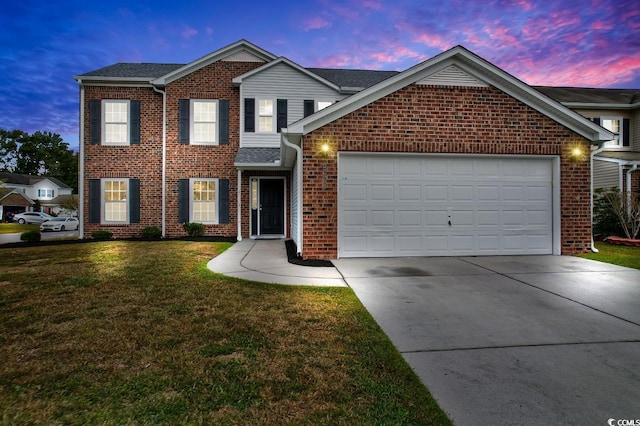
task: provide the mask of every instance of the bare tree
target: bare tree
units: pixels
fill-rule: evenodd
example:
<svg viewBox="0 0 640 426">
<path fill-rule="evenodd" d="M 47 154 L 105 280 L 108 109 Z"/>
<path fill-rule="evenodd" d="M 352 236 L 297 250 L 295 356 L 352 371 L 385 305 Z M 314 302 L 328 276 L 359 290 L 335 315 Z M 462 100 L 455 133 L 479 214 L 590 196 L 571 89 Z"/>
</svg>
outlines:
<svg viewBox="0 0 640 426">
<path fill-rule="evenodd" d="M 613 188 L 602 193 L 603 198 L 607 201 L 625 233 L 627 238 L 632 239 L 636 239 L 640 233 L 640 197 L 638 194 L 623 192 L 616 189 L 618 188 Z"/>
</svg>

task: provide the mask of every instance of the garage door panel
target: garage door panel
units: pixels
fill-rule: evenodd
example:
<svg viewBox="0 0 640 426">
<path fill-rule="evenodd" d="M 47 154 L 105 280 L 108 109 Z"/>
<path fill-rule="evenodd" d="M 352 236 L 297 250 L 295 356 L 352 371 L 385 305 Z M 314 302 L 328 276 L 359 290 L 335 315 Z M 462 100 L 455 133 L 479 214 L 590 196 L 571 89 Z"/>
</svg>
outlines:
<svg viewBox="0 0 640 426">
<path fill-rule="evenodd" d="M 472 158 L 378 155 L 345 155 L 339 161 L 339 256 L 392 256 L 502 254 L 552 253 L 552 161 L 547 159 L 505 158 L 492 157 Z"/>
</svg>

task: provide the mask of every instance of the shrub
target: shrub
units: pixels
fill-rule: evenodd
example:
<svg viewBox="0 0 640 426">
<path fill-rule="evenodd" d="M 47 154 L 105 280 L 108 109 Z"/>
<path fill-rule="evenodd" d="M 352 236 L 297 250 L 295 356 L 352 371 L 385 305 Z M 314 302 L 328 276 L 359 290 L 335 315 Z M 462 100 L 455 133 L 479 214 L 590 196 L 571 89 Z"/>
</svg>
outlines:
<svg viewBox="0 0 640 426">
<path fill-rule="evenodd" d="M 29 242 L 37 242 L 41 241 L 41 235 L 39 231 L 30 231 L 22 233 L 20 237 L 21 242 L 22 241 Z"/>
<path fill-rule="evenodd" d="M 594 236 L 599 236 L 603 238 L 610 236 L 623 236 L 624 232 L 611 205 L 604 195 L 608 192 L 619 190 L 616 188 L 605 189 L 603 188 L 599 188 L 594 191 L 593 229 Z"/>
<path fill-rule="evenodd" d="M 201 236 L 204 234 L 205 227 L 203 224 L 194 222 L 183 223 L 183 229 L 187 232 L 188 236 L 192 237 L 196 237 Z"/>
<path fill-rule="evenodd" d="M 96 230 L 91 233 L 93 239 L 100 240 L 106 240 L 111 239 L 111 238 L 113 234 L 111 231 L 105 230 Z"/>
<path fill-rule="evenodd" d="M 155 239 L 153 240 L 160 239 L 162 236 L 162 230 L 158 227 L 154 226 L 150 226 L 144 228 L 141 233 L 142 237 L 146 239 Z"/>
<path fill-rule="evenodd" d="M 607 190 L 599 190 L 594 194 L 597 197 L 594 202 L 594 207 L 601 206 L 594 215 L 600 225 L 615 226 L 623 232 L 621 234 L 619 230 L 614 234 L 613 232 L 609 235 L 623 235 L 630 239 L 636 239 L 640 234 L 640 195 L 620 191 L 616 188 L 611 188 Z M 602 217 L 598 214 L 601 213 Z"/>
</svg>

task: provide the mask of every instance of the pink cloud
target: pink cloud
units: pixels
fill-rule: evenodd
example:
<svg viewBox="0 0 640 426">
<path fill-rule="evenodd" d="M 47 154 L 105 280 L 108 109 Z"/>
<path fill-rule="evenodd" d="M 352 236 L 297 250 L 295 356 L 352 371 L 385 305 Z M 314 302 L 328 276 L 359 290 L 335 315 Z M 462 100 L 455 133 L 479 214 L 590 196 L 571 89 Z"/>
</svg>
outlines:
<svg viewBox="0 0 640 426">
<path fill-rule="evenodd" d="M 181 34 L 183 38 L 188 39 L 198 34 L 197 30 L 193 29 L 194 28 L 187 27 L 187 28 L 183 30 Z"/>
<path fill-rule="evenodd" d="M 596 21 L 591 24 L 591 28 L 595 30 L 610 30 L 614 28 L 612 24 L 601 21 Z"/>
<path fill-rule="evenodd" d="M 362 4 L 364 6 L 363 7 L 376 10 L 380 10 L 382 6 L 380 1 L 376 0 L 364 0 Z"/>
<path fill-rule="evenodd" d="M 331 23 L 327 21 L 321 17 L 316 17 L 305 20 L 303 23 L 304 31 L 318 30 L 319 29 L 326 28 L 331 26 Z"/>
<path fill-rule="evenodd" d="M 346 54 L 342 53 L 340 54 L 335 54 L 324 58 L 317 61 L 316 66 L 326 68 L 331 68 L 348 67 L 354 65 L 354 58 Z"/>
</svg>

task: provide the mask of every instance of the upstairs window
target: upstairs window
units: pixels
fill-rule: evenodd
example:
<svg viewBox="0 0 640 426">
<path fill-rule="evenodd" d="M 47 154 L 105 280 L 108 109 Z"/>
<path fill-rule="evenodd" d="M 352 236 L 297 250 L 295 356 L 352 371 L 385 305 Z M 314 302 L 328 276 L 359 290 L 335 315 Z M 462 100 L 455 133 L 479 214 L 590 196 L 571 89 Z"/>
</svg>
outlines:
<svg viewBox="0 0 640 426">
<path fill-rule="evenodd" d="M 258 102 L 258 124 L 257 122 L 258 132 L 266 133 L 270 133 L 274 131 L 274 104 L 273 100 L 269 99 L 260 99 Z"/>
<path fill-rule="evenodd" d="M 129 144 L 129 101 L 113 100 L 103 100 L 104 128 L 104 137 L 103 144 L 108 145 L 125 145 Z"/>
<path fill-rule="evenodd" d="M 54 196 L 54 190 L 50 189 L 38 189 L 37 193 L 38 198 L 53 198 Z"/>
<path fill-rule="evenodd" d="M 318 101 L 317 104 L 317 111 L 319 111 L 328 107 L 333 104 L 332 103 L 331 101 Z"/>
<path fill-rule="evenodd" d="M 217 101 L 213 100 L 192 100 L 191 103 L 192 114 L 191 131 L 192 137 L 191 142 L 194 144 L 217 144 Z"/>
<path fill-rule="evenodd" d="M 89 101 L 89 142 L 92 144 L 100 144 L 108 146 L 116 146 L 135 145 L 140 144 L 140 101 L 136 100 L 103 100 L 93 99 Z"/>
<path fill-rule="evenodd" d="M 615 138 L 610 141 L 604 143 L 605 148 L 619 148 L 624 149 L 630 147 L 630 119 L 616 116 L 604 116 L 592 119 L 592 121 L 613 133 Z"/>
</svg>

